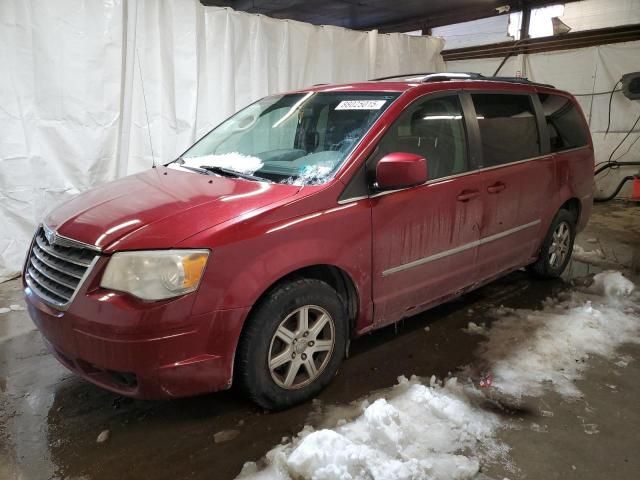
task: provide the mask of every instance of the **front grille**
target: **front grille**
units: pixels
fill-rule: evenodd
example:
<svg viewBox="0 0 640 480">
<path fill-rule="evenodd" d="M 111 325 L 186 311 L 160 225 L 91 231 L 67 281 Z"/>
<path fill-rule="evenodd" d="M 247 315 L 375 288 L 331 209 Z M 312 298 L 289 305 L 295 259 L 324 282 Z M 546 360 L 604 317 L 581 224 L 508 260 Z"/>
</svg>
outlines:
<svg viewBox="0 0 640 480">
<path fill-rule="evenodd" d="M 88 270 L 92 266 L 98 252 L 85 244 L 61 237 L 57 237 L 51 243 L 47 239 L 44 228 L 40 226 L 34 238 L 26 267 L 26 277 L 29 287 L 39 296 L 48 303 L 60 308 L 65 307 L 73 297 Z"/>
</svg>

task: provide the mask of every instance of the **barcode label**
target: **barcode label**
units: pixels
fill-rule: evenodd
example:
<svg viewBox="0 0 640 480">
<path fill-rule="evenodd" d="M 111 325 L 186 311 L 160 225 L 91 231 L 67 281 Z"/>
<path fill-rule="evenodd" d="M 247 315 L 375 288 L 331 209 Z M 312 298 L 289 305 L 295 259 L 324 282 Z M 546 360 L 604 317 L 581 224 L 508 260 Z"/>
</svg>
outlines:
<svg viewBox="0 0 640 480">
<path fill-rule="evenodd" d="M 342 101 L 336 106 L 335 110 L 377 110 L 381 108 L 386 102 L 386 100 L 351 100 L 347 101 Z"/>
</svg>

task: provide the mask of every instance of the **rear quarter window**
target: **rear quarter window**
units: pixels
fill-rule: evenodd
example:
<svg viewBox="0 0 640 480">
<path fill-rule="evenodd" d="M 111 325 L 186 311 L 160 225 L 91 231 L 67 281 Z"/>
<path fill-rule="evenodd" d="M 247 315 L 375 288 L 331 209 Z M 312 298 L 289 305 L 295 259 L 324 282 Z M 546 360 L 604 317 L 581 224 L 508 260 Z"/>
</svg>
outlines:
<svg viewBox="0 0 640 480">
<path fill-rule="evenodd" d="M 583 119 L 574 102 L 568 98 L 559 95 L 549 94 L 539 94 L 540 101 L 542 105 L 549 135 L 551 151 L 556 152 L 581 147 L 588 145 L 589 139 L 589 133 Z"/>
</svg>

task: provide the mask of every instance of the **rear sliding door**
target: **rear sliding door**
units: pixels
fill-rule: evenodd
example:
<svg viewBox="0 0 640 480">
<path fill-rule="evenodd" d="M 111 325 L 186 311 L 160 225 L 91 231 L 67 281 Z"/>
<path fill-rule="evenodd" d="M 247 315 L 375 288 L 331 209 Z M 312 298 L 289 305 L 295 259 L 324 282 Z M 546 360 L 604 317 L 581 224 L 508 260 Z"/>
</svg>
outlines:
<svg viewBox="0 0 640 480">
<path fill-rule="evenodd" d="M 481 168 L 477 175 L 482 196 L 483 214 L 480 224 L 480 241 L 477 266 L 479 276 L 483 279 L 492 278 L 507 270 L 525 265 L 534 257 L 542 234 L 544 205 L 555 197 L 554 164 L 540 133 L 544 119 L 536 110 L 537 97 L 523 93 L 467 92 L 466 105 L 472 110 L 477 125 L 481 160 Z"/>
</svg>

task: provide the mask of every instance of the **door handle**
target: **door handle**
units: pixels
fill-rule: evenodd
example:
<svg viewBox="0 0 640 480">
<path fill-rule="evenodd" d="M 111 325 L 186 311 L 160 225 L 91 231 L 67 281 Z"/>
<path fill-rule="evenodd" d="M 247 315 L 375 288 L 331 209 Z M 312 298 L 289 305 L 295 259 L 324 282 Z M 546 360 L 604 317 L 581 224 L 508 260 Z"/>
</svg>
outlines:
<svg viewBox="0 0 640 480">
<path fill-rule="evenodd" d="M 457 200 L 462 202 L 466 202 L 475 198 L 479 196 L 480 192 L 477 190 L 464 190 L 457 196 Z"/>
<path fill-rule="evenodd" d="M 491 194 L 496 194 L 504 190 L 505 190 L 506 186 L 505 184 L 501 182 L 497 182 L 487 188 L 487 192 Z"/>
</svg>

